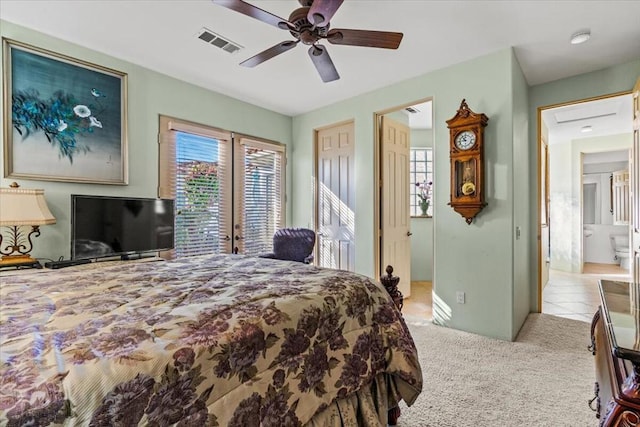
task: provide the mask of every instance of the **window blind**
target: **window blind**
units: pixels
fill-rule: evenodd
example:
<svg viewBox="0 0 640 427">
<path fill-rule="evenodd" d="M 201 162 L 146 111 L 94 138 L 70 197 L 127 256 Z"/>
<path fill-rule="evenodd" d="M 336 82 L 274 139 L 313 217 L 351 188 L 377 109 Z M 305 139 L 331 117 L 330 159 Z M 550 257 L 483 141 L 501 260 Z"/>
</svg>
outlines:
<svg viewBox="0 0 640 427">
<path fill-rule="evenodd" d="M 198 255 L 208 253 L 228 253 L 231 249 L 232 202 L 231 197 L 231 158 L 230 153 L 231 135 L 202 128 L 195 125 L 173 121 L 161 122 L 160 153 L 160 197 L 175 198 L 175 240 L 174 255 L 178 257 Z"/>
<path fill-rule="evenodd" d="M 284 147 L 276 144 L 253 140 L 246 138 L 240 138 L 239 151 L 237 155 L 236 169 L 243 172 L 237 174 L 236 197 L 239 206 L 237 223 L 242 225 L 241 238 L 238 243 L 239 251 L 247 255 L 255 255 L 271 251 L 275 231 L 284 226 Z"/>
</svg>

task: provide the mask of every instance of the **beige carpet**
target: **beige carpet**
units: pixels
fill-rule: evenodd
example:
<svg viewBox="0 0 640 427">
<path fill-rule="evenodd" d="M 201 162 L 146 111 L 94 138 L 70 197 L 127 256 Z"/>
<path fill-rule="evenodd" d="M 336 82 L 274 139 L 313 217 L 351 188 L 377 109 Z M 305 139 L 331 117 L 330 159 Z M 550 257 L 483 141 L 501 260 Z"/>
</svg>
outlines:
<svg viewBox="0 0 640 427">
<path fill-rule="evenodd" d="M 595 374 L 593 355 L 586 349 L 591 339 L 589 323 L 543 314 L 530 314 L 515 342 L 502 341 L 434 325 L 427 321 L 407 315 L 406 320 L 417 346 L 423 371 L 424 385 L 422 393 L 412 407 L 402 406 L 402 414 L 398 425 L 402 427 L 443 427 L 475 426 L 480 427 L 511 426 L 526 427 L 597 426 L 599 422 L 587 405 L 587 400 L 593 397 Z"/>
</svg>

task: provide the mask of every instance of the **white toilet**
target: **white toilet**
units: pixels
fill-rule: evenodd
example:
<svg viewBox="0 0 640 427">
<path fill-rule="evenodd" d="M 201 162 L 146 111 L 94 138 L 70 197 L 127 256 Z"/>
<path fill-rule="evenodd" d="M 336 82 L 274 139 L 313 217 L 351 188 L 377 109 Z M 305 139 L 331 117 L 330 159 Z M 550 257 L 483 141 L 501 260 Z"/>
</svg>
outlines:
<svg viewBox="0 0 640 427">
<path fill-rule="evenodd" d="M 615 255 L 615 259 L 620 261 L 620 267 L 626 270 L 630 270 L 629 238 L 629 235 L 615 234 L 611 234 L 610 237 L 611 243 L 614 250 Z"/>
</svg>

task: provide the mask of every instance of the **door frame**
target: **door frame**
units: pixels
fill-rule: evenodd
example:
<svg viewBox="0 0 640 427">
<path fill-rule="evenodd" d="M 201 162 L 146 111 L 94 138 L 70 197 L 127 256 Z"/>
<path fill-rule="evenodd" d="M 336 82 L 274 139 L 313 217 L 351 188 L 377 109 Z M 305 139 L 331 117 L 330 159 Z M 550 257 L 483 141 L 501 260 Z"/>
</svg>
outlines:
<svg viewBox="0 0 640 427">
<path fill-rule="evenodd" d="M 540 185 L 543 171 L 542 170 L 541 148 L 542 142 L 542 111 L 550 109 L 579 104 L 586 102 L 601 100 L 626 95 L 632 94 L 632 90 L 628 90 L 599 96 L 564 102 L 560 103 L 537 107 L 536 153 L 537 158 L 536 181 L 537 195 L 536 202 L 537 210 L 535 215 L 537 235 L 536 241 L 537 249 L 536 253 L 537 265 L 537 312 L 542 313 L 542 264 L 543 260 L 542 251 L 542 243 L 541 239 L 542 233 L 542 226 L 541 222 L 542 218 L 542 190 Z M 548 218 L 547 227 L 550 227 L 550 212 L 547 212 Z M 550 141 L 546 142 L 550 145 Z"/>
<path fill-rule="evenodd" d="M 382 145 L 379 132 L 382 116 L 394 112 L 405 109 L 407 107 L 430 101 L 432 102 L 432 115 L 435 116 L 434 111 L 434 97 L 430 96 L 374 112 L 373 117 L 373 133 L 374 139 L 373 143 L 374 165 L 374 172 L 373 181 L 375 188 L 373 199 L 373 231 L 374 265 L 375 271 L 378 277 L 383 275 L 381 257 L 382 257 L 381 242 L 382 237 L 381 232 L 381 201 L 382 181 L 381 176 L 382 162 L 381 155 Z M 433 152 L 435 157 L 436 144 L 434 137 Z M 434 177 L 436 165 L 434 160 Z M 435 122 L 433 128 L 435 137 Z"/>
</svg>

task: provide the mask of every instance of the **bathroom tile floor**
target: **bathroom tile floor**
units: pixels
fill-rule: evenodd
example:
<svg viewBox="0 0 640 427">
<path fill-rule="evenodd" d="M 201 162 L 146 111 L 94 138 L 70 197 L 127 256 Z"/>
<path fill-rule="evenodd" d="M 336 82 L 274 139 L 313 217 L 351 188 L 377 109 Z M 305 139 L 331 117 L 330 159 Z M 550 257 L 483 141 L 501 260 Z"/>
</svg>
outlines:
<svg viewBox="0 0 640 427">
<path fill-rule="evenodd" d="M 556 270 L 550 270 L 549 281 L 543 290 L 542 312 L 548 314 L 590 322 L 599 305 L 598 280 L 602 279 L 621 280 L 631 280 L 630 273 L 616 265 L 584 263 L 584 274 L 569 273 Z"/>
<path fill-rule="evenodd" d="M 556 270 L 550 270 L 549 281 L 543 291 L 543 297 L 542 312 L 548 314 L 584 321 L 590 322 L 599 305 L 599 297 L 597 285 L 599 279 L 624 280 L 631 280 L 630 273 L 616 265 L 584 263 L 584 274 L 568 273 Z M 424 318 L 426 320 L 432 320 L 432 283 L 427 281 L 417 281 L 411 283 L 411 296 L 404 299 L 403 314 Z"/>
</svg>

